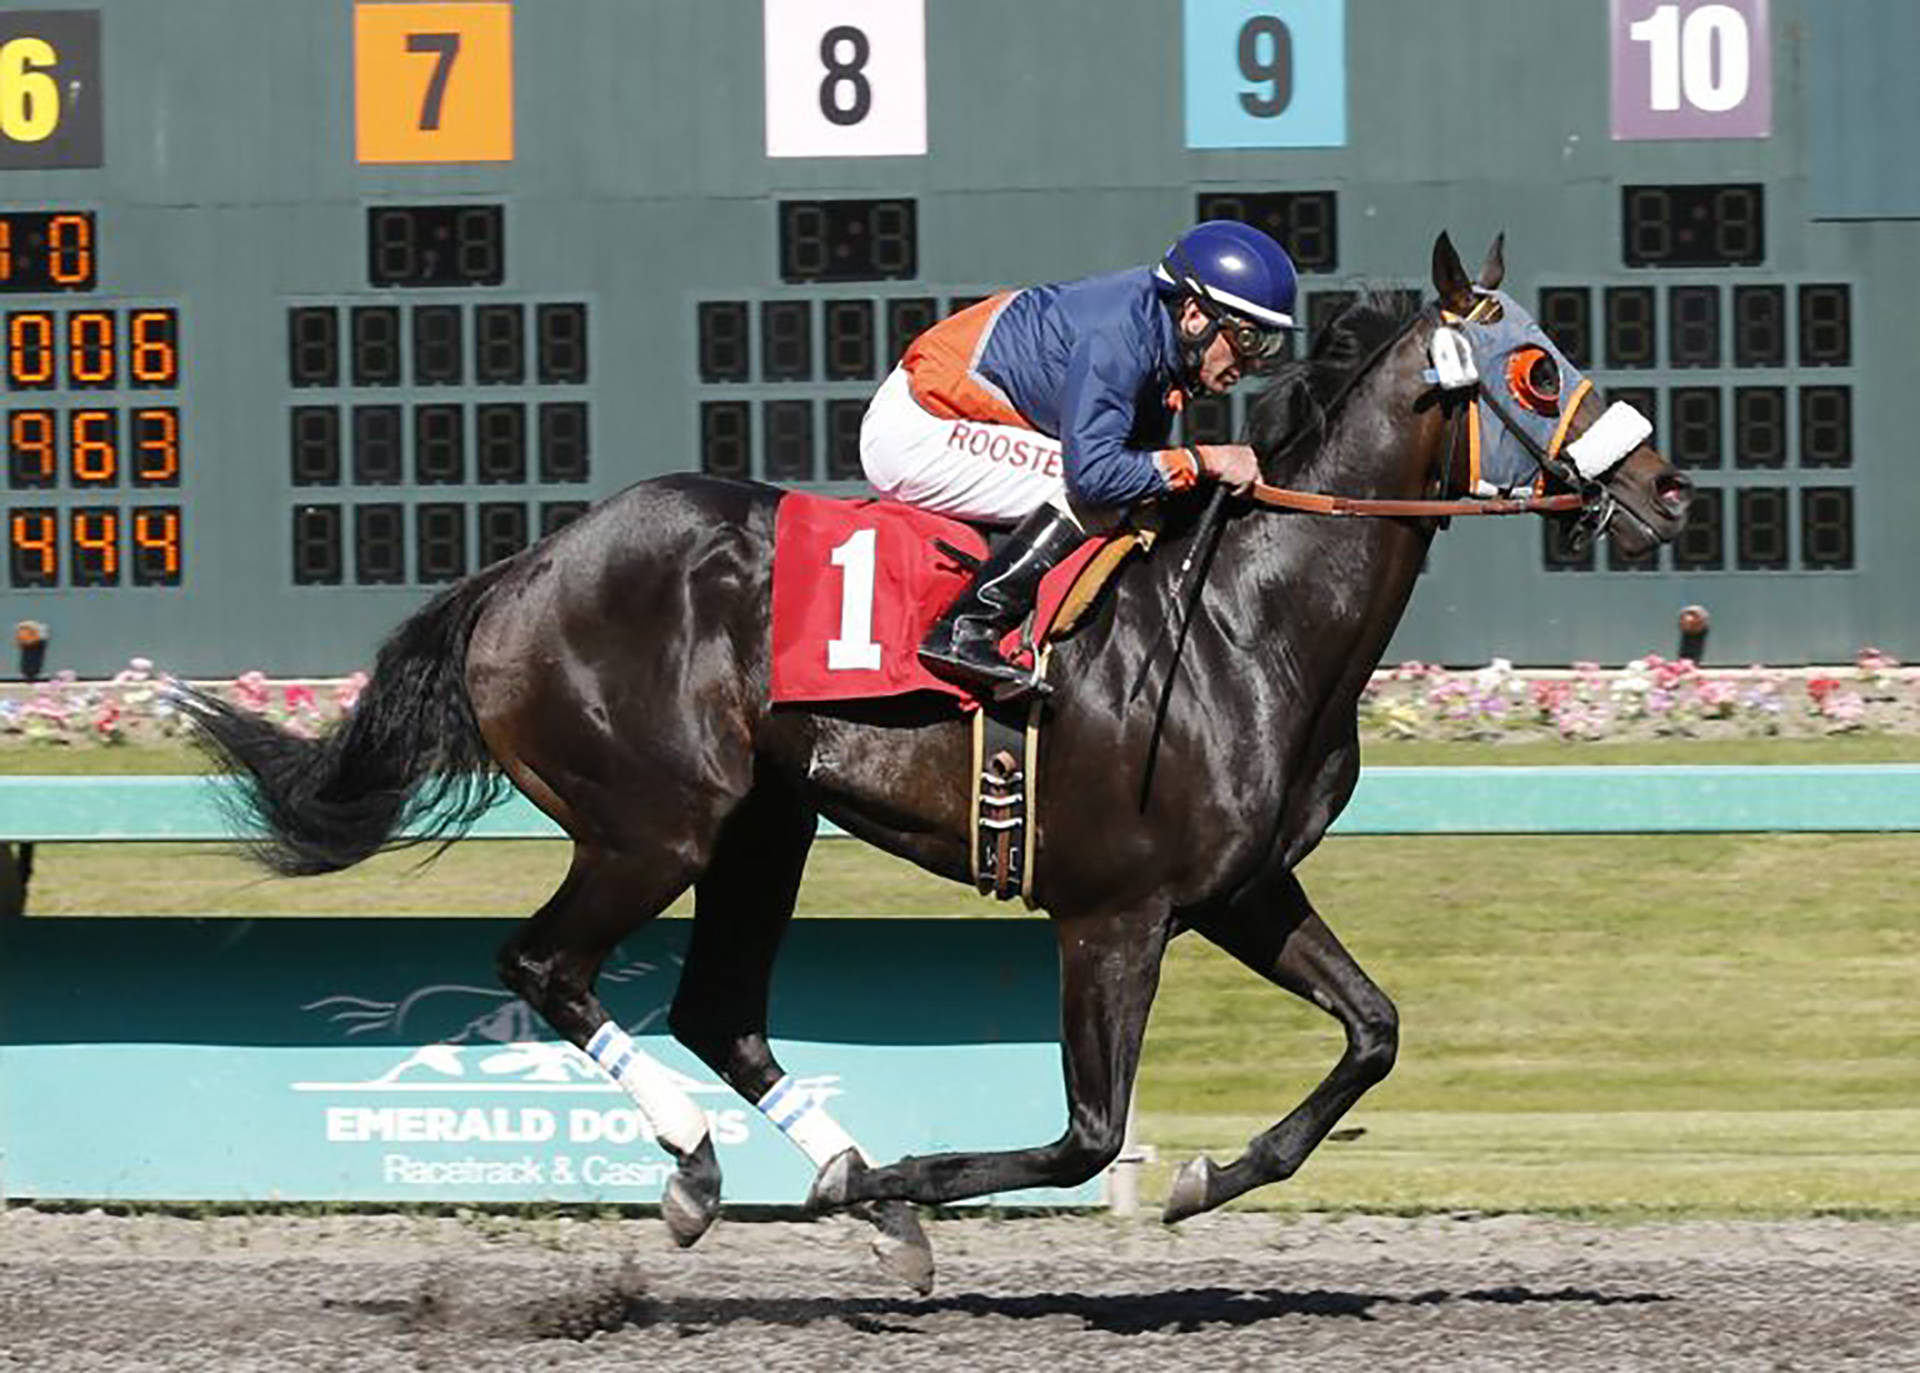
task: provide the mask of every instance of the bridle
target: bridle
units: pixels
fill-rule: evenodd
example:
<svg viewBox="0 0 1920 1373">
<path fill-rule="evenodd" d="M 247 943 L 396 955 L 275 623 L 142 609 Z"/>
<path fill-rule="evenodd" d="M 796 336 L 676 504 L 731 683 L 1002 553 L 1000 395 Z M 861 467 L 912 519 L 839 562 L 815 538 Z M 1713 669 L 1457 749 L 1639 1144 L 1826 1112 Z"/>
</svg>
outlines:
<svg viewBox="0 0 1920 1373">
<path fill-rule="evenodd" d="M 1452 468 L 1459 450 L 1462 418 L 1474 404 L 1484 404 L 1509 432 L 1521 441 L 1540 465 L 1543 473 L 1573 490 L 1522 497 L 1438 499 L 1384 499 L 1349 497 L 1305 491 L 1256 482 L 1245 498 L 1262 507 L 1338 517 L 1448 519 L 1454 517 L 1582 512 L 1581 525 L 1595 535 L 1604 531 L 1619 507 L 1602 483 L 1584 478 L 1561 454 L 1568 428 L 1591 384 L 1583 381 L 1564 405 L 1562 420 L 1549 444 L 1543 446 L 1519 424 L 1494 389 L 1481 384 L 1469 390 L 1441 393 L 1452 406 L 1444 448 L 1446 471 Z M 1294 434 L 1283 453 L 1302 441 L 1312 429 L 1324 429 L 1355 388 L 1415 327 L 1426 321 L 1449 327 L 1483 322 L 1499 309 L 1496 298 L 1484 294 L 1464 316 L 1434 305 L 1424 306 L 1355 368 L 1332 399 L 1319 409 L 1312 425 Z"/>
</svg>

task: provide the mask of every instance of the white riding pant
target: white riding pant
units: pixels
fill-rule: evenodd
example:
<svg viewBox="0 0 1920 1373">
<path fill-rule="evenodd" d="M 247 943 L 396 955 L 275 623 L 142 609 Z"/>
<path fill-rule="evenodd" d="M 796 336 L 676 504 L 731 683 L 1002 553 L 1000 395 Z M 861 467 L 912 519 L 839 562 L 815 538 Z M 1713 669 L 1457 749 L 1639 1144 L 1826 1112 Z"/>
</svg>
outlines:
<svg viewBox="0 0 1920 1373">
<path fill-rule="evenodd" d="M 879 389 L 864 416 L 860 436 L 861 463 L 868 481 L 882 496 L 959 519 L 992 523 L 1014 523 L 1048 502 L 1073 517 L 1066 500 L 1060 442 L 1040 433 L 1011 425 L 939 418 L 921 407 L 913 395 L 907 373 L 897 366 Z"/>
</svg>

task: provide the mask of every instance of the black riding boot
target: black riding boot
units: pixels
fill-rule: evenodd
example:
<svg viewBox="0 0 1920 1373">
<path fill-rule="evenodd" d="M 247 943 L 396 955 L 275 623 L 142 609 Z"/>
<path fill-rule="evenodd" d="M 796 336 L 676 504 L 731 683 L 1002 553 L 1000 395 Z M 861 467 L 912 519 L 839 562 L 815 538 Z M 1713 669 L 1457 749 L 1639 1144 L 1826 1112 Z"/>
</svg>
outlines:
<svg viewBox="0 0 1920 1373">
<path fill-rule="evenodd" d="M 999 641 L 1031 611 L 1042 576 L 1078 547 L 1085 537 L 1078 525 L 1052 505 L 1043 505 L 1028 515 L 976 570 L 972 581 L 929 633 L 919 650 L 920 661 L 934 673 L 971 687 L 997 688 L 1003 697 L 1035 686 L 1033 674 L 1006 661 L 999 652 Z"/>
</svg>

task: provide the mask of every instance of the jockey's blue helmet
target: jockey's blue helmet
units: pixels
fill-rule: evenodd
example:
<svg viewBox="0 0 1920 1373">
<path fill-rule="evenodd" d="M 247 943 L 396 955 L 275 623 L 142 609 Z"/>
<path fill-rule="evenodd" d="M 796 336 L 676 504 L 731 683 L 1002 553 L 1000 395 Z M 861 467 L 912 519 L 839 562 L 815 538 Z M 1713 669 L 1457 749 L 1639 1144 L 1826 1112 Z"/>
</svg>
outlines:
<svg viewBox="0 0 1920 1373">
<path fill-rule="evenodd" d="M 1232 220 L 1208 220 L 1193 226 L 1169 247 L 1153 271 L 1165 291 L 1194 298 L 1215 326 L 1201 344 L 1203 350 L 1219 327 L 1231 326 L 1235 346 L 1245 360 L 1270 359 L 1278 354 L 1293 323 L 1297 286 L 1294 264 L 1280 244 L 1260 229 Z"/>
</svg>

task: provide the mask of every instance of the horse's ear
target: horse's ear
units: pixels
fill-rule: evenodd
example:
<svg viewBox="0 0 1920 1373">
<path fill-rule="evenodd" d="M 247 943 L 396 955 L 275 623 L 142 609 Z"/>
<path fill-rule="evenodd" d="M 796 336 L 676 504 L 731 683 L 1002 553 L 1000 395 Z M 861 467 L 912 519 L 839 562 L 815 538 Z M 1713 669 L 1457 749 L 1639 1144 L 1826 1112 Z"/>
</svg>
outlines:
<svg viewBox="0 0 1920 1373">
<path fill-rule="evenodd" d="M 1490 291 L 1497 289 L 1504 278 L 1504 232 L 1497 234 L 1490 247 L 1479 277 L 1480 288 Z"/>
<path fill-rule="evenodd" d="M 1465 314 L 1473 305 L 1472 285 L 1448 234 L 1443 230 L 1435 240 L 1432 258 L 1432 279 L 1438 300 L 1443 307 L 1456 314 Z"/>
</svg>

